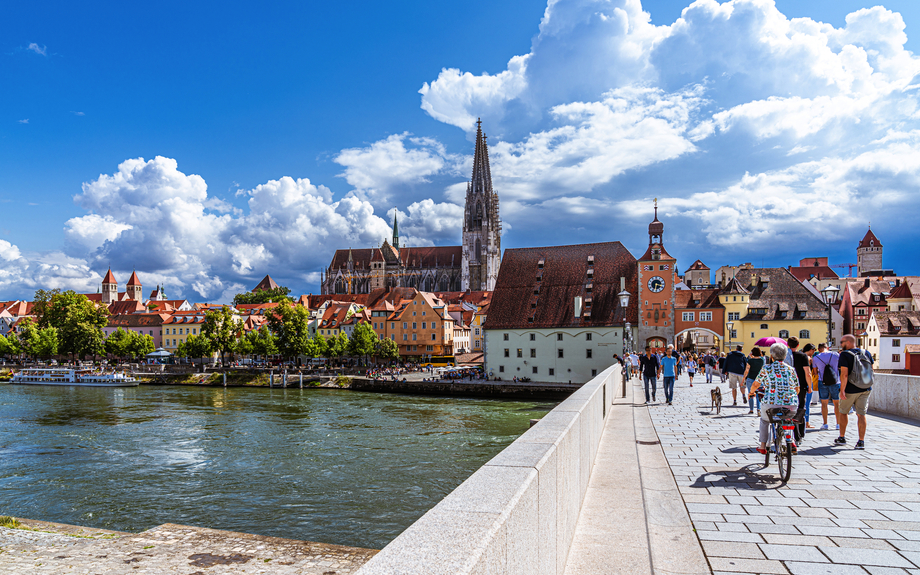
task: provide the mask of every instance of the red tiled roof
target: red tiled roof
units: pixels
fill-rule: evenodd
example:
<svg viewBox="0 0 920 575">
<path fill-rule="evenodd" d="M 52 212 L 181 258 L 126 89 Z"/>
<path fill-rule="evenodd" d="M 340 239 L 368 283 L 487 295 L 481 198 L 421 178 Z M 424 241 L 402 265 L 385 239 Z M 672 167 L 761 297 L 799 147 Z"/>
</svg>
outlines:
<svg viewBox="0 0 920 575">
<path fill-rule="evenodd" d="M 146 308 L 141 301 L 134 300 L 130 300 L 118 301 L 109 304 L 108 308 L 111 315 L 116 315 L 131 314 L 139 312 L 145 312 Z"/>
<path fill-rule="evenodd" d="M 907 282 L 902 282 L 892 291 L 888 297 L 888 299 L 912 299 L 913 297 L 911 291 Z"/>
<path fill-rule="evenodd" d="M 920 311 L 913 311 L 881 312 L 875 311 L 874 316 L 879 332 L 880 336 L 916 336 L 920 335 Z"/>
<path fill-rule="evenodd" d="M 113 315 L 108 317 L 108 327 L 155 327 L 160 326 L 169 318 L 169 314 L 153 313 L 143 313 L 141 314 Z"/>
<path fill-rule="evenodd" d="M 875 247 L 883 247 L 881 243 L 875 235 L 870 228 L 867 232 L 863 239 L 858 243 L 858 248 Z"/>
<path fill-rule="evenodd" d="M 637 324 L 638 313 L 638 273 L 636 260 L 620 242 L 548 247 L 509 249 L 505 252 L 491 303 L 494 308 L 486 319 L 486 329 L 511 329 L 604 326 L 619 325 L 627 321 Z M 620 291 L 620 277 L 626 277 L 626 290 L 632 294 L 627 311 L 620 308 L 617 295 Z M 574 297 L 583 297 L 583 316 L 574 316 Z M 593 256 L 593 277 L 588 276 L 588 256 Z M 592 292 L 587 292 L 588 284 L 592 285 Z"/>
<path fill-rule="evenodd" d="M 700 309 L 723 308 L 718 296 L 720 291 L 719 289 L 705 289 L 701 290 L 677 290 L 675 293 L 675 303 L 676 309 Z"/>
<path fill-rule="evenodd" d="M 710 268 L 704 264 L 701 260 L 698 259 L 686 270 L 687 272 L 695 270 L 709 270 Z"/>
<path fill-rule="evenodd" d="M 136 273 L 136 271 L 133 271 L 131 276 L 128 281 L 126 285 L 129 286 L 142 286 L 142 285 Z"/>
<path fill-rule="evenodd" d="M 431 247 L 404 247 L 398 250 L 398 256 L 403 265 L 409 268 L 456 267 L 461 266 L 462 252 L 462 246 L 435 246 Z M 364 248 L 362 249 L 341 249 L 336 251 L 329 267 L 330 270 L 336 270 L 347 267 L 349 254 L 351 252 L 355 269 L 370 269 L 371 261 L 380 261 L 384 258 L 379 248 Z M 395 252 L 396 250 L 386 244 Z"/>
<path fill-rule="evenodd" d="M 117 284 L 117 281 L 116 281 L 112 272 L 110 268 L 109 268 L 106 275 L 105 276 L 102 281 L 103 284 Z"/>
<path fill-rule="evenodd" d="M 257 286 L 252 289 L 252 292 L 263 291 L 269 291 L 277 288 L 280 286 L 269 276 L 271 275 L 266 275 Z"/>
<path fill-rule="evenodd" d="M 816 267 L 810 266 L 791 266 L 789 269 L 790 273 L 800 281 L 807 281 L 814 277 L 818 279 L 835 279 L 839 278 L 838 274 L 833 270 L 826 266 L 820 266 Z"/>
</svg>

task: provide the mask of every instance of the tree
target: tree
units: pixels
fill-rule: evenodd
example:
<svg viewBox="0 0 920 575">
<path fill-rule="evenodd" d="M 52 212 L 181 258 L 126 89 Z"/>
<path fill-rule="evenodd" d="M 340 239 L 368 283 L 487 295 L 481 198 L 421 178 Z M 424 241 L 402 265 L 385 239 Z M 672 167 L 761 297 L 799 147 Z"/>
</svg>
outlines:
<svg viewBox="0 0 920 575">
<path fill-rule="evenodd" d="M 179 343 L 182 350 L 182 357 L 201 358 L 210 357 L 213 352 L 213 342 L 207 337 L 203 335 L 190 335 L 185 342 Z"/>
<path fill-rule="evenodd" d="M 381 339 L 377 344 L 376 355 L 382 359 L 387 360 L 394 360 L 399 358 L 399 351 L 397 343 L 393 340 L 389 338 Z"/>
<path fill-rule="evenodd" d="M 348 351 L 349 342 L 348 338 L 341 330 L 337 335 L 329 339 L 326 354 L 327 357 L 334 358 L 345 355 Z"/>
<path fill-rule="evenodd" d="M 105 339 L 101 329 L 107 325 L 109 312 L 106 306 L 93 304 L 86 296 L 69 290 L 64 292 L 45 292 L 38 290 L 35 297 L 48 298 L 48 293 L 52 294 L 44 306 L 41 318 L 43 327 L 55 327 L 58 331 L 60 346 L 59 353 L 83 357 L 88 354 L 103 354 Z"/>
<path fill-rule="evenodd" d="M 277 339 L 268 326 L 263 324 L 258 331 L 253 331 L 248 334 L 248 341 L 251 343 L 252 349 L 251 353 L 262 356 L 268 356 L 278 354 L 279 352 Z"/>
<path fill-rule="evenodd" d="M 46 359 L 50 358 L 58 353 L 59 345 L 59 339 L 57 330 L 52 327 L 47 327 L 38 331 L 38 337 L 37 344 L 34 348 L 34 353 L 39 357 Z"/>
<path fill-rule="evenodd" d="M 12 333 L 7 337 L 0 335 L 0 355 L 12 356 L 21 353 L 18 338 Z"/>
<path fill-rule="evenodd" d="M 326 357 L 328 350 L 328 342 L 322 334 L 317 333 L 310 341 L 310 343 L 307 355 L 314 358 L 319 357 Z"/>
<path fill-rule="evenodd" d="M 284 303 L 293 303 L 293 299 L 289 297 L 290 289 L 286 287 L 281 286 L 268 290 L 263 290 L 236 294 L 232 302 L 234 306 L 242 304 L 260 304 L 273 302 Z"/>
<path fill-rule="evenodd" d="M 125 351 L 127 356 L 133 358 L 141 358 L 155 351 L 154 342 L 152 336 L 138 332 L 129 332 L 129 337 L 128 344 Z"/>
<path fill-rule="evenodd" d="M 304 307 L 286 303 L 278 306 L 275 311 L 268 319 L 268 326 L 276 338 L 277 352 L 287 359 L 293 358 L 299 355 L 309 355 L 310 350 L 309 323 L 309 311 Z"/>
<path fill-rule="evenodd" d="M 119 358 L 127 356 L 131 338 L 129 333 L 119 327 L 105 339 L 104 347 L 106 353 L 115 357 Z"/>
<path fill-rule="evenodd" d="M 242 330 L 230 307 L 224 305 L 219 312 L 210 311 L 205 314 L 205 323 L 201 330 L 201 334 L 210 340 L 211 350 L 220 353 L 222 364 L 225 360 L 225 354 L 234 352 L 236 346 L 236 342 Z"/>
<path fill-rule="evenodd" d="M 36 356 L 36 350 L 39 344 L 38 330 L 32 318 L 26 317 L 18 323 L 19 330 L 17 337 L 21 352 L 34 359 Z"/>
<path fill-rule="evenodd" d="M 352 355 L 366 358 L 375 352 L 378 336 L 367 322 L 359 322 L 355 327 L 349 342 L 348 352 Z"/>
<path fill-rule="evenodd" d="M 61 290 L 56 288 L 52 290 L 46 290 L 40 289 L 36 291 L 33 301 L 32 313 L 36 318 L 39 329 L 49 326 L 47 315 L 51 307 L 52 300 L 55 296 L 60 294 Z"/>
</svg>

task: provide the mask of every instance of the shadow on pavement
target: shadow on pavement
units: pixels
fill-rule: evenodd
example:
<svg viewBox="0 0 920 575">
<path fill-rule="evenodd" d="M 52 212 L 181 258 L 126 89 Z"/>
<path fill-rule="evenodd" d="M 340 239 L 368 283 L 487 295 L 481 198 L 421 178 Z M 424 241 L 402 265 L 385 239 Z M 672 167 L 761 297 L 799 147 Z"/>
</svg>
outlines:
<svg viewBox="0 0 920 575">
<path fill-rule="evenodd" d="M 762 491 L 768 489 L 781 487 L 782 483 L 777 476 L 768 474 L 762 475 L 755 472 L 763 470 L 762 464 L 750 464 L 738 470 L 730 470 L 704 473 L 698 477 L 690 487 L 702 488 L 713 487 L 721 487 L 741 490 Z"/>
</svg>

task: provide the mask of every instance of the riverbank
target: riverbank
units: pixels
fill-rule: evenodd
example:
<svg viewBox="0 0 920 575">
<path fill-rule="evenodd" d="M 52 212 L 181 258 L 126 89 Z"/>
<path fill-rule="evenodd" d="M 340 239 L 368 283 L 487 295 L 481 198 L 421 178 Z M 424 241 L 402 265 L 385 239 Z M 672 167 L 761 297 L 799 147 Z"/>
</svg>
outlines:
<svg viewBox="0 0 920 575">
<path fill-rule="evenodd" d="M 580 388 L 581 384 L 527 383 L 516 383 L 505 381 L 487 381 L 483 380 L 463 381 L 444 381 L 394 380 L 359 378 L 354 378 L 348 389 L 367 392 L 464 397 L 476 397 L 494 399 L 538 400 L 564 400 Z"/>
<path fill-rule="evenodd" d="M 111 574 L 162 573 L 255 574 L 259 573 L 321 575 L 350 575 L 376 554 L 376 550 L 270 537 L 172 524 L 166 524 L 135 534 L 23 519 L 18 519 L 20 528 L 0 527 L 0 566 L 12 573 L 64 573 L 103 572 Z"/>
</svg>

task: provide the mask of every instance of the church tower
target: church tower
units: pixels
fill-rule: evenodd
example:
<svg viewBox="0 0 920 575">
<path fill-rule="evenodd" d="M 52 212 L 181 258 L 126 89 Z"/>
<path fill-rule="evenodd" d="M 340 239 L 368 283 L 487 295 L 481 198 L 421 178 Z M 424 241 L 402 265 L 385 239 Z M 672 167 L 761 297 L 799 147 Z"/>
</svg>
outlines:
<svg viewBox="0 0 920 575">
<path fill-rule="evenodd" d="M 637 263 L 638 267 L 638 289 L 639 317 L 637 351 L 641 353 L 646 345 L 657 351 L 662 351 L 669 343 L 673 343 L 675 334 L 674 320 L 675 314 L 676 259 L 669 255 L 665 249 L 662 240 L 664 225 L 657 218 L 657 200 L 655 200 L 655 218 L 649 225 L 649 247 Z"/>
<path fill-rule="evenodd" d="M 137 301 L 143 301 L 142 291 L 143 291 L 142 285 L 135 271 L 134 270 L 126 285 L 126 294 L 128 298 Z"/>
<path fill-rule="evenodd" d="M 117 301 L 118 294 L 117 287 L 117 283 L 110 268 L 109 268 L 101 283 L 102 302 L 107 305 Z"/>
<path fill-rule="evenodd" d="M 481 123 L 478 119 L 472 178 L 467 188 L 462 239 L 461 289 L 465 291 L 493 291 L 501 262 L 501 249 L 500 245 L 501 225 L 499 214 L 499 200 L 497 194 L 493 191 L 486 137 L 481 130 Z"/>
<path fill-rule="evenodd" d="M 883 269 L 883 257 L 882 244 L 872 231 L 870 227 L 863 239 L 859 242 L 857 250 L 857 265 L 859 277 L 865 276 L 870 274 L 870 272 L 881 272 Z"/>
</svg>

